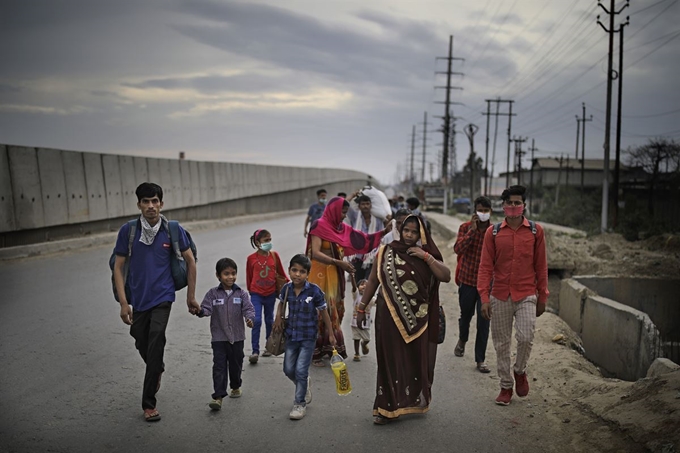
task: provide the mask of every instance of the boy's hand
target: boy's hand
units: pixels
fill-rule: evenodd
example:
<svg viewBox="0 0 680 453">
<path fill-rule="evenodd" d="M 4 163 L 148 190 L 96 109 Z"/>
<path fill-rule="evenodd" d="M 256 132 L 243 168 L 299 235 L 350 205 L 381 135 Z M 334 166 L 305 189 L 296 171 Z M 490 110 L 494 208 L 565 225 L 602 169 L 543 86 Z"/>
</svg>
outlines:
<svg viewBox="0 0 680 453">
<path fill-rule="evenodd" d="M 132 308 L 129 304 L 125 303 L 126 304 L 121 304 L 120 316 L 123 322 L 127 325 L 132 325 L 133 317 L 133 312 Z"/>
<path fill-rule="evenodd" d="M 248 319 L 247 318 L 246 323 L 247 327 L 252 328 L 254 324 L 253 321 L 254 320 Z"/>
<path fill-rule="evenodd" d="M 546 308 L 546 304 L 544 303 L 540 303 L 539 301 L 536 306 L 536 316 L 539 317 L 544 313 Z"/>
<path fill-rule="evenodd" d="M 492 314 L 491 307 L 490 303 L 483 303 L 481 307 L 481 313 L 483 318 L 487 320 L 490 320 Z"/>
<path fill-rule="evenodd" d="M 364 325 L 366 314 L 364 313 L 357 312 L 356 323 L 360 330 L 364 328 L 362 326 Z"/>
</svg>

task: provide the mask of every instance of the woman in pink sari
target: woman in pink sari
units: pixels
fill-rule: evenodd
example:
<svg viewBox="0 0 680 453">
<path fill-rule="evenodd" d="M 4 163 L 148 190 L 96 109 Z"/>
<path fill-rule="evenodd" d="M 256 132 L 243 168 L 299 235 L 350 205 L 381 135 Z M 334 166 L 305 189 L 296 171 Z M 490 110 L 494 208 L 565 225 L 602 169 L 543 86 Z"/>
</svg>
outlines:
<svg viewBox="0 0 680 453">
<path fill-rule="evenodd" d="M 351 263 L 343 260 L 344 255 L 365 254 L 377 248 L 380 244 L 381 238 L 389 231 L 390 227 L 377 233 L 371 234 L 366 234 L 351 227 L 342 222 L 349 208 L 349 203 L 341 197 L 333 197 L 327 205 L 321 218 L 311 224 L 307 239 L 306 253 L 312 261 L 312 267 L 307 281 L 317 284 L 321 288 L 325 295 L 332 326 L 337 343 L 335 347 L 340 355 L 346 359 L 347 355 L 341 328 L 341 323 L 344 313 L 345 272 L 354 273 L 354 268 Z M 324 366 L 322 359 L 325 355 L 330 357 L 333 349 L 325 335 L 319 335 L 313 357 L 313 366 Z M 321 328 L 323 322 L 320 317 Z"/>
</svg>

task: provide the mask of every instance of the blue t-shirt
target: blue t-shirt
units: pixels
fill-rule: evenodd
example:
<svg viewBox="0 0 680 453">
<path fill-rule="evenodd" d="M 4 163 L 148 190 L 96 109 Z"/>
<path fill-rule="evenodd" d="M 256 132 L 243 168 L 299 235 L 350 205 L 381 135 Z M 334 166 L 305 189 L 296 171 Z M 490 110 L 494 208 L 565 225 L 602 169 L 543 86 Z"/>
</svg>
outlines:
<svg viewBox="0 0 680 453">
<path fill-rule="evenodd" d="M 164 302 L 175 302 L 175 292 L 170 263 L 172 248 L 169 236 L 165 228 L 161 227 L 151 245 L 146 245 L 139 241 L 141 234 L 141 224 L 138 223 L 132 245 L 132 254 L 130 258 L 127 282 L 130 289 L 130 299 L 128 303 L 137 311 L 146 311 Z M 129 230 L 129 226 L 126 222 L 119 231 L 114 251 L 116 255 L 128 257 Z M 186 251 L 190 246 L 185 230 L 180 226 L 179 246 L 181 251 Z"/>
<path fill-rule="evenodd" d="M 323 292 L 318 285 L 311 283 L 307 281 L 299 295 L 295 295 L 294 285 L 291 281 L 284 286 L 279 296 L 279 300 L 283 301 L 287 290 L 287 308 L 288 314 L 285 333 L 288 340 L 295 341 L 300 341 L 316 339 L 318 331 L 318 310 L 326 309 L 327 306 Z"/>
<path fill-rule="evenodd" d="M 316 220 L 317 220 L 322 217 L 322 215 L 325 209 L 326 205 L 322 205 L 318 203 L 315 203 L 309 207 L 308 214 L 310 218 L 310 224 Z"/>
</svg>

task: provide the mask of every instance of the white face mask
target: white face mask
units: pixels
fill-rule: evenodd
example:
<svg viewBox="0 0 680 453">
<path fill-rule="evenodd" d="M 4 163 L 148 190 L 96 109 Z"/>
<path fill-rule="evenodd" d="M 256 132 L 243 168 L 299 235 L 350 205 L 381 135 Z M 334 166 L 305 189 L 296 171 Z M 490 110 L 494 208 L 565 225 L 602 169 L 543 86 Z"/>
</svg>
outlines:
<svg viewBox="0 0 680 453">
<path fill-rule="evenodd" d="M 483 213 L 478 211 L 476 213 L 480 221 L 481 222 L 485 222 L 489 220 L 491 215 L 490 213 Z"/>
</svg>

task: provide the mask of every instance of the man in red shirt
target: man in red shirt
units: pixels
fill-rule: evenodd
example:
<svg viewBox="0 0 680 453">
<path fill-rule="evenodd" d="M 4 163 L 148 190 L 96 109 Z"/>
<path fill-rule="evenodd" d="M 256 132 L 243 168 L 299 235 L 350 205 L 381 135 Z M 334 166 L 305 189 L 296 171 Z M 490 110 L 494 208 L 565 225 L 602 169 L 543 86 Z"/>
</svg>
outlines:
<svg viewBox="0 0 680 453">
<path fill-rule="evenodd" d="M 456 282 L 459 286 L 459 303 L 460 307 L 459 330 L 459 339 L 453 353 L 459 357 L 463 357 L 465 350 L 465 345 L 468 340 L 470 323 L 473 316 L 477 311 L 477 331 L 475 341 L 475 361 L 479 372 L 486 373 L 491 372 L 485 362 L 485 353 L 487 345 L 489 332 L 489 320 L 484 318 L 481 314 L 481 300 L 477 288 L 477 279 L 485 232 L 490 225 L 491 205 L 489 198 L 482 196 L 474 200 L 475 212 L 472 217 L 471 221 L 464 223 L 460 226 L 454 249 L 458 257 L 456 272 Z"/>
<path fill-rule="evenodd" d="M 533 343 L 536 317 L 543 314 L 549 293 L 547 286 L 547 262 L 544 232 L 541 226 L 527 220 L 524 215 L 526 187 L 515 185 L 505 190 L 501 195 L 505 217 L 499 228 L 492 227 L 486 230 L 478 277 L 477 286 L 482 302 L 482 315 L 490 321 L 490 328 L 497 357 L 497 365 L 501 389 L 495 403 L 508 406 L 512 397 L 514 384 L 518 396 L 525 397 L 529 391 L 526 369 Z M 517 353 L 512 375 L 510 352 L 513 318 L 516 328 Z"/>
</svg>

